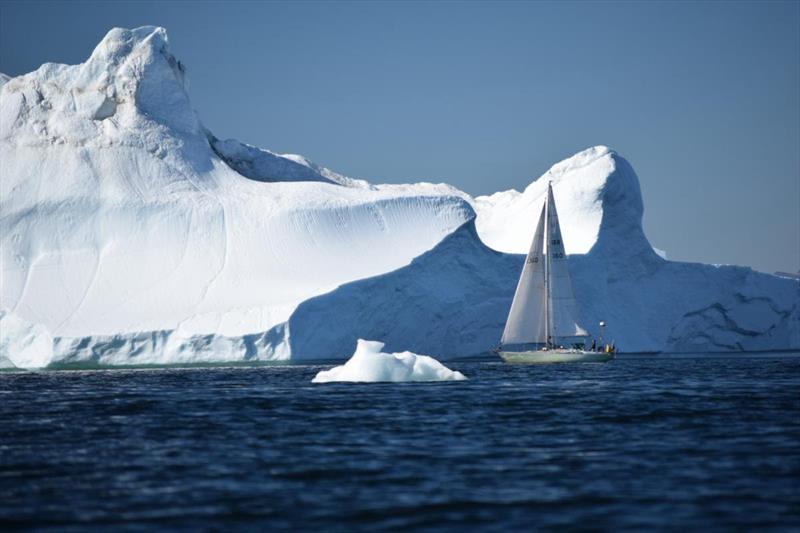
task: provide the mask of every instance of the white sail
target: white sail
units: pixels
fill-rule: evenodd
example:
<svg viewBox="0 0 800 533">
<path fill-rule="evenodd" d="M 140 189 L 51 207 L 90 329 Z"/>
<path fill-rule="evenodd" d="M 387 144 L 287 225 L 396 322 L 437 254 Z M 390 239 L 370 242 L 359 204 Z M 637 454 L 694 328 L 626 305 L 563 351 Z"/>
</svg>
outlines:
<svg viewBox="0 0 800 533">
<path fill-rule="evenodd" d="M 554 343 L 563 338 L 568 343 L 569 339 L 588 336 L 587 332 L 578 325 L 577 316 L 577 304 L 575 299 L 562 238 L 558 216 L 551 185 L 548 185 L 547 208 L 547 242 L 546 247 L 547 267 L 547 281 L 549 285 L 549 327 Z"/>
<path fill-rule="evenodd" d="M 545 270 L 544 243 L 545 227 L 545 206 L 543 206 L 536 228 L 533 240 L 521 274 L 501 340 L 501 345 L 534 343 L 543 344 L 547 341 L 546 318 L 546 309 L 547 303 L 545 283 Z"/>
</svg>

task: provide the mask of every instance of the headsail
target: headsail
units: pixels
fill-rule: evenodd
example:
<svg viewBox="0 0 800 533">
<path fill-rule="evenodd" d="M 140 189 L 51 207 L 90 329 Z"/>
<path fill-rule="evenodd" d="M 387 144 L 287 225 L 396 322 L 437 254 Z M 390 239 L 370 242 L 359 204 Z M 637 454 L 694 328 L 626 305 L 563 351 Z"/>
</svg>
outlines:
<svg viewBox="0 0 800 533">
<path fill-rule="evenodd" d="M 577 303 L 575 299 L 562 238 L 558 216 L 551 185 L 548 185 L 547 202 L 547 247 L 546 251 L 548 266 L 549 300 L 549 318 L 551 334 L 554 340 L 588 336 L 587 332 L 577 324 Z"/>
<path fill-rule="evenodd" d="M 501 340 L 502 345 L 535 343 L 542 344 L 547 342 L 546 323 L 546 308 L 547 302 L 545 286 L 545 261 L 543 244 L 545 239 L 545 206 L 543 206 L 536 228 L 533 240 L 521 274 Z"/>
</svg>

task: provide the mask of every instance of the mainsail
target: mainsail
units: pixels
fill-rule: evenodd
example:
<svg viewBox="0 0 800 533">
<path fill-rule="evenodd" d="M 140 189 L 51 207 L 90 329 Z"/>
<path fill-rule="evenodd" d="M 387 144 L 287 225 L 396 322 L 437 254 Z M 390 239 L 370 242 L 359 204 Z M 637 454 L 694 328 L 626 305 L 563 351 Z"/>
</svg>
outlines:
<svg viewBox="0 0 800 533">
<path fill-rule="evenodd" d="M 547 196 L 539 218 L 534 236 L 514 297 L 501 341 L 501 345 L 520 344 L 554 344 L 560 339 L 569 342 L 588 334 L 577 323 L 577 306 L 572 287 L 551 185 L 548 185 Z"/>
<path fill-rule="evenodd" d="M 548 231 L 547 240 L 547 277 L 549 289 L 549 314 L 550 330 L 553 340 L 587 336 L 587 332 L 577 324 L 577 303 L 575 299 L 562 238 L 558 216 L 551 185 L 549 183 L 547 201 L 547 227 Z"/>
</svg>

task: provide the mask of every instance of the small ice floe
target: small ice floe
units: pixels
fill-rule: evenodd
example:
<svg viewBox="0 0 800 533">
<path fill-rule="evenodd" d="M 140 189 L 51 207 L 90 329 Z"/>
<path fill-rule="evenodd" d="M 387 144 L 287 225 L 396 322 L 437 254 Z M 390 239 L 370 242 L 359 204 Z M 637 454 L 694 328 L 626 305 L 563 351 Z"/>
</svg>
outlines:
<svg viewBox="0 0 800 533">
<path fill-rule="evenodd" d="M 461 372 L 450 370 L 432 357 L 424 355 L 418 355 L 407 351 L 400 353 L 382 353 L 384 343 L 359 339 L 355 353 L 344 365 L 338 366 L 326 371 L 320 371 L 312 381 L 314 383 L 341 382 L 390 382 L 467 380 Z"/>
</svg>

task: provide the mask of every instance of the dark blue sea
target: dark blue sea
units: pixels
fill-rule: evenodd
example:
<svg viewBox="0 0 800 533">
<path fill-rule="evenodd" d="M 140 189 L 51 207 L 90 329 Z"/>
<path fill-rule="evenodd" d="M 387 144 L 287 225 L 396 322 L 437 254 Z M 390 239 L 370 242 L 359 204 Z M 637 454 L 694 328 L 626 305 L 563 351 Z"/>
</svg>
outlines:
<svg viewBox="0 0 800 533">
<path fill-rule="evenodd" d="M 471 378 L 465 382 L 378 384 L 310 384 L 316 372 L 331 365 L 49 371 L 0 374 L 0 527 L 72 530 L 169 529 L 204 530 L 263 529 L 347 531 L 422 530 L 529 531 L 535 529 L 643 530 L 714 529 L 800 529 L 800 355 L 773 355 L 623 356 L 608 364 L 526 366 L 487 361 L 447 363 Z"/>
</svg>

